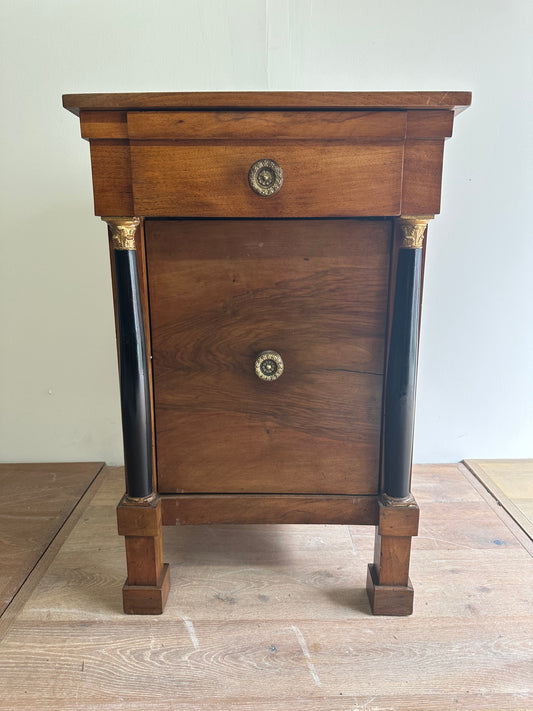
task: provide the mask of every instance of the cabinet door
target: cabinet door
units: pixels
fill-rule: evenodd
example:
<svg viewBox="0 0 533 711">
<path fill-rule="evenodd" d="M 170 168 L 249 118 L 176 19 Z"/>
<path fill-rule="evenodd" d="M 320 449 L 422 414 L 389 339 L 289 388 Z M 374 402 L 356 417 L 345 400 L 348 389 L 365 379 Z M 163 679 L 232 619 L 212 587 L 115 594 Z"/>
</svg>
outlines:
<svg viewBox="0 0 533 711">
<path fill-rule="evenodd" d="M 146 236 L 153 361 L 158 487 L 160 493 L 192 492 L 309 493 L 371 494 L 378 491 L 378 481 L 385 338 L 391 235 L 389 220 L 338 219 L 329 220 L 146 220 Z M 256 375 L 254 365 L 257 355 L 264 350 L 276 350 L 283 358 L 284 372 L 277 380 L 263 381 Z"/>
</svg>

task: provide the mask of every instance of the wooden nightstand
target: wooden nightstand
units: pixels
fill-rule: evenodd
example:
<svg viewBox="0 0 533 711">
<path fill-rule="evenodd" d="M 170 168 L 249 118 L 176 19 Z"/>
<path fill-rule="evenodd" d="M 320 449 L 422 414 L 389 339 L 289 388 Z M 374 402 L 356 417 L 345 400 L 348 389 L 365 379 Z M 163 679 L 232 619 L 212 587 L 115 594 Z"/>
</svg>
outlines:
<svg viewBox="0 0 533 711">
<path fill-rule="evenodd" d="M 161 525 L 212 523 L 310 523 L 376 525 L 376 552 L 368 573 L 367 588 L 374 614 L 410 615 L 414 593 L 408 577 L 411 537 L 417 534 L 419 509 L 410 492 L 410 484 L 424 234 L 428 220 L 439 211 L 444 140 L 452 134 L 454 113 L 470 105 L 469 92 L 331 93 L 272 93 L 195 93 L 66 95 L 63 105 L 80 116 L 82 136 L 90 141 L 95 210 L 109 225 L 118 340 L 127 491 L 118 508 L 119 533 L 125 536 L 129 576 L 123 592 L 126 613 L 161 614 L 169 591 L 169 573 L 162 554 Z"/>
</svg>

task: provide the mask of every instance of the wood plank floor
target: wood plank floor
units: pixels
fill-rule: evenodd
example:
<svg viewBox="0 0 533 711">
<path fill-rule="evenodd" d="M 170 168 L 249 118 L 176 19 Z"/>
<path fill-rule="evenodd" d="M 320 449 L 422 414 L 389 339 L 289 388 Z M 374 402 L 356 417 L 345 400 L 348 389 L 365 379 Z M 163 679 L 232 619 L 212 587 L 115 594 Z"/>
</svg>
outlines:
<svg viewBox="0 0 533 711">
<path fill-rule="evenodd" d="M 124 616 L 121 611 L 121 588 L 125 575 L 123 541 L 116 535 L 115 506 L 123 492 L 122 472 L 111 471 L 0 644 L 0 709 L 131 710 L 300 711 L 340 711 L 400 709 L 532 709 L 533 573 L 530 556 L 522 544 L 521 531 L 506 513 L 486 500 L 463 465 L 416 467 L 413 490 L 421 507 L 421 531 L 413 546 L 411 577 L 415 588 L 415 614 L 408 618 L 375 618 L 370 615 L 364 588 L 367 562 L 371 560 L 373 532 L 370 528 L 333 526 L 214 526 L 165 528 L 165 560 L 171 564 L 172 588 L 165 613 L 158 617 Z"/>
<path fill-rule="evenodd" d="M 0 490 L 2 494 L 0 501 L 0 617 L 84 494 L 104 465 L 92 462 L 88 463 L 20 464 L 0 464 Z"/>
<path fill-rule="evenodd" d="M 465 460 L 464 463 L 468 468 L 502 505 L 529 537 L 533 540 L 533 459 L 513 460 L 481 460 Z"/>
</svg>

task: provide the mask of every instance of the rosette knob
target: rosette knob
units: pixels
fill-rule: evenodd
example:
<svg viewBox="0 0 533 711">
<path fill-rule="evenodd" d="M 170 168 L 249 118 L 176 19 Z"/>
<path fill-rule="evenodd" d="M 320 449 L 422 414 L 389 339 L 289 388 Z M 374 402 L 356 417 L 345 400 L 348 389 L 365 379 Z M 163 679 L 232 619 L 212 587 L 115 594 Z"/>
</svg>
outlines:
<svg viewBox="0 0 533 711">
<path fill-rule="evenodd" d="M 249 171 L 248 178 L 249 184 L 252 190 L 261 196 L 266 197 L 273 195 L 279 191 L 283 183 L 283 172 L 281 168 L 274 160 L 264 158 L 257 161 L 252 165 Z"/>
<path fill-rule="evenodd" d="M 260 379 L 267 382 L 276 380 L 282 375 L 284 368 L 282 357 L 275 351 L 269 349 L 258 354 L 255 361 L 255 373 Z"/>
</svg>

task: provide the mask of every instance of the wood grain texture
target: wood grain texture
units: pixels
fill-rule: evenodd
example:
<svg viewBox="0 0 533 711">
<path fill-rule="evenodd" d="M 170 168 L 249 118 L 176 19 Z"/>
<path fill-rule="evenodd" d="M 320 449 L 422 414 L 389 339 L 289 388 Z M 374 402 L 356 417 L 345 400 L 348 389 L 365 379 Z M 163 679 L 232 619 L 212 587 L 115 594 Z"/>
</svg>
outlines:
<svg viewBox="0 0 533 711">
<path fill-rule="evenodd" d="M 119 535 L 130 536 L 156 536 L 160 534 L 162 522 L 160 501 L 156 498 L 149 502 L 141 505 L 131 502 L 124 496 L 119 503 L 117 507 L 117 525 Z"/>
<path fill-rule="evenodd" d="M 163 493 L 195 492 L 236 492 L 372 494 L 377 491 L 384 339 L 385 334 L 390 227 L 386 221 L 335 221 L 331 222 L 234 222 L 146 221 L 148 272 L 152 317 L 152 344 L 158 454 L 158 490 Z M 272 347 L 284 357 L 285 371 L 279 380 L 269 383 L 259 381 L 252 368 L 257 353 Z"/>
<path fill-rule="evenodd" d="M 188 495 L 162 495 L 163 525 L 230 524 L 338 524 L 372 525 L 378 522 L 378 508 L 377 497 L 328 496 L 280 495 L 251 494 Z"/>
<path fill-rule="evenodd" d="M 427 110 L 409 110 L 407 113 L 407 121 L 406 134 L 407 138 L 431 139 L 451 137 L 453 132 L 454 112 L 449 110 L 445 111 Z"/>
<path fill-rule="evenodd" d="M 0 601 L 0 616 L 10 603 L 82 497 L 102 468 L 104 463 L 84 463 L 16 464 L 0 464 L 0 487 L 3 493 L 0 503 Z"/>
<path fill-rule="evenodd" d="M 176 572 L 164 616 L 125 618 L 121 610 L 120 592 L 123 579 L 123 549 L 115 532 L 114 507 L 123 485 L 123 472 L 118 472 L 105 483 L 59 553 L 0 647 L 1 709 L 85 711 L 91 709 L 146 711 L 197 710 L 200 698 L 202 708 L 273 711 L 294 707 L 305 711 L 411 709 L 529 709 L 533 702 L 531 624 L 533 575 L 528 554 L 520 545 L 477 548 L 474 541 L 499 536 L 501 521 L 454 465 L 415 467 L 413 491 L 431 506 L 422 518 L 427 530 L 442 530 L 432 549 L 413 550 L 412 580 L 416 586 L 415 615 L 410 618 L 371 618 L 364 588 L 371 529 L 352 528 L 354 547 L 345 526 L 211 526 L 166 528 L 169 561 Z M 440 510 L 442 503 L 463 503 L 461 540 L 471 542 L 468 548 L 446 548 L 446 543 L 456 535 L 458 520 L 447 522 L 448 509 Z M 469 504 L 483 507 L 484 516 L 470 516 Z M 504 511 L 510 537 L 517 527 Z"/>
<path fill-rule="evenodd" d="M 89 629 L 58 623 L 37 634 L 41 648 L 30 653 L 35 674 L 30 685 L 26 685 L 25 708 L 80 708 L 129 708 L 138 703 L 158 709 L 181 708 L 181 703 L 202 700 L 203 709 L 224 700 L 228 709 L 234 699 L 269 702 L 271 710 L 297 704 L 302 696 L 317 709 L 337 709 L 337 697 L 368 698 L 367 709 L 380 709 L 372 704 L 377 684 L 394 709 L 396 700 L 416 695 L 430 700 L 435 694 L 448 700 L 440 709 L 451 708 L 454 699 L 466 697 L 475 689 L 479 695 L 497 693 L 503 708 L 528 708 L 516 705 L 518 698 L 527 704 L 528 641 L 525 629 L 506 629 L 506 619 L 481 624 L 465 620 L 460 627 L 454 621 L 440 622 L 439 637 L 429 634 L 424 620 L 410 626 L 387 619 L 386 626 L 370 629 L 368 624 L 340 620 L 334 626 L 304 618 L 296 626 L 275 622 L 255 622 L 252 629 L 245 621 L 220 623 L 195 622 L 193 639 L 179 617 L 171 624 L 163 617 L 160 624 L 150 618 L 149 637 L 130 624 L 89 625 Z M 20 647 L 7 647 L 13 654 L 12 665 L 24 665 L 23 646 L 35 648 L 34 626 L 19 624 Z M 20 698 L 10 679 L 4 690 L 5 701 Z M 76 634 L 76 646 L 65 653 L 65 637 Z M 37 688 L 49 688 L 51 696 L 39 700 Z M 55 688 L 46 683 L 45 674 L 53 674 Z"/>
<path fill-rule="evenodd" d="M 418 214 L 435 214 L 439 212 L 443 138 L 452 135 L 453 111 L 429 109 L 403 111 L 219 111 L 132 111 L 127 115 L 125 111 L 89 110 L 80 112 L 82 136 L 90 140 L 96 215 L 132 214 L 168 216 L 285 216 L 289 217 Z M 255 195 L 246 183 L 250 165 L 273 152 L 290 179 L 276 196 L 266 199 Z M 138 139 L 156 139 L 160 144 L 138 145 Z M 374 141 L 372 146 L 354 146 L 354 141 Z M 182 139 L 186 144 L 160 143 L 164 140 Z M 335 147 L 327 141 L 345 141 L 347 145 Z M 403 141 L 407 137 L 402 179 Z M 232 145 L 217 146 L 206 143 L 223 141 Z M 188 146 L 187 141 L 202 140 L 201 144 Z M 130 167 L 130 149 L 133 159 L 134 175 Z M 313 179 L 308 172 L 313 165 Z M 399 193 L 403 181 L 403 196 Z"/>
<path fill-rule="evenodd" d="M 260 111 L 210 112 L 184 111 L 146 112 L 127 112 L 127 132 L 130 139 L 219 140 L 321 140 L 342 140 L 347 141 L 377 139 L 403 139 L 406 134 L 406 112 L 368 112 L 364 111 L 352 112 L 326 111 L 316 112 L 278 112 Z"/>
<path fill-rule="evenodd" d="M 407 616 L 412 614 L 414 605 L 414 590 L 408 577 L 404 585 L 389 584 L 380 584 L 379 570 L 375 564 L 369 564 L 367 572 L 367 582 L 366 587 L 371 608 L 374 615 L 381 616 Z"/>
<path fill-rule="evenodd" d="M 130 149 L 128 141 L 116 140 L 91 140 L 90 144 L 93 185 L 94 207 L 95 214 L 101 216 L 135 216 L 134 209 L 131 172 Z"/>
<path fill-rule="evenodd" d="M 275 141 L 225 145 L 216 143 L 146 142 L 134 141 L 131 146 L 131 160 L 135 214 L 148 216 L 219 217 L 335 217 L 396 215 L 400 214 L 403 152 L 403 142 L 363 144 L 342 144 L 310 141 L 299 144 Z M 277 162 L 283 170 L 284 182 L 279 192 L 269 197 L 258 196 L 248 185 L 248 173 L 254 162 L 267 157 Z"/>
<path fill-rule="evenodd" d="M 402 205 L 401 210 L 403 215 L 437 215 L 440 211 L 441 185 L 444 139 L 434 140 L 426 140 L 408 139 L 405 144 L 404 155 L 402 195 Z"/>
<path fill-rule="evenodd" d="M 158 615 L 162 614 L 167 600 L 170 588 L 170 583 L 169 564 L 163 564 L 160 576 L 155 585 L 130 585 L 127 580 L 123 587 L 123 606 L 125 614 L 144 615 Z"/>
<path fill-rule="evenodd" d="M 80 125 L 82 138 L 89 139 L 128 139 L 127 113 L 124 111 L 82 111 L 80 114 Z"/>
<path fill-rule="evenodd" d="M 67 94 L 63 96 L 63 106 L 77 115 L 81 109 L 128 110 L 143 109 L 254 109 L 258 108 L 278 110 L 305 109 L 386 109 L 390 110 L 407 109 L 447 109 L 459 111 L 468 107 L 471 102 L 471 92 L 457 91 L 417 92 L 279 92 L 179 92 Z"/>
<path fill-rule="evenodd" d="M 141 504 L 132 502 L 123 496 L 117 507 L 118 534 L 125 536 L 125 542 L 127 569 L 127 578 L 123 588 L 123 609 L 126 614 L 161 614 L 168 596 L 170 581 L 168 565 L 163 564 L 162 522 L 161 501 L 157 498 L 150 502 Z"/>
<path fill-rule="evenodd" d="M 504 507 L 488 490 L 484 485 L 468 468 L 463 462 L 458 467 L 462 472 L 464 477 L 469 480 L 480 497 L 503 522 L 507 522 L 510 515 Z M 533 541 L 523 529 L 513 518 L 514 526 L 513 531 L 520 545 L 533 557 Z"/>
<path fill-rule="evenodd" d="M 418 533 L 419 519 L 419 506 L 415 503 L 408 506 L 402 506 L 384 505 L 380 500 L 379 505 L 379 518 L 378 533 L 383 536 L 391 535 L 406 536 L 416 536 Z"/>
<path fill-rule="evenodd" d="M 376 582 L 383 586 L 407 586 L 409 581 L 409 568 L 411 545 L 411 536 L 389 535 L 382 535 L 376 534 L 374 562 L 374 569 L 376 576 Z"/>
<path fill-rule="evenodd" d="M 128 573 L 127 582 L 128 586 L 157 586 L 163 567 L 163 560 L 162 541 L 161 532 L 156 536 L 125 536 L 126 557 Z"/>
<path fill-rule="evenodd" d="M 533 541 L 533 459 L 525 459 L 523 460 L 464 460 L 464 464 L 508 512 L 529 538 Z"/>
<path fill-rule="evenodd" d="M 96 495 L 103 482 L 107 480 L 109 475 L 116 475 L 114 468 L 102 467 L 61 527 L 57 532 L 38 561 L 27 576 L 15 595 L 0 615 L 0 641 L 2 640 L 30 597 L 39 582 L 85 511 L 88 505 Z"/>
</svg>

